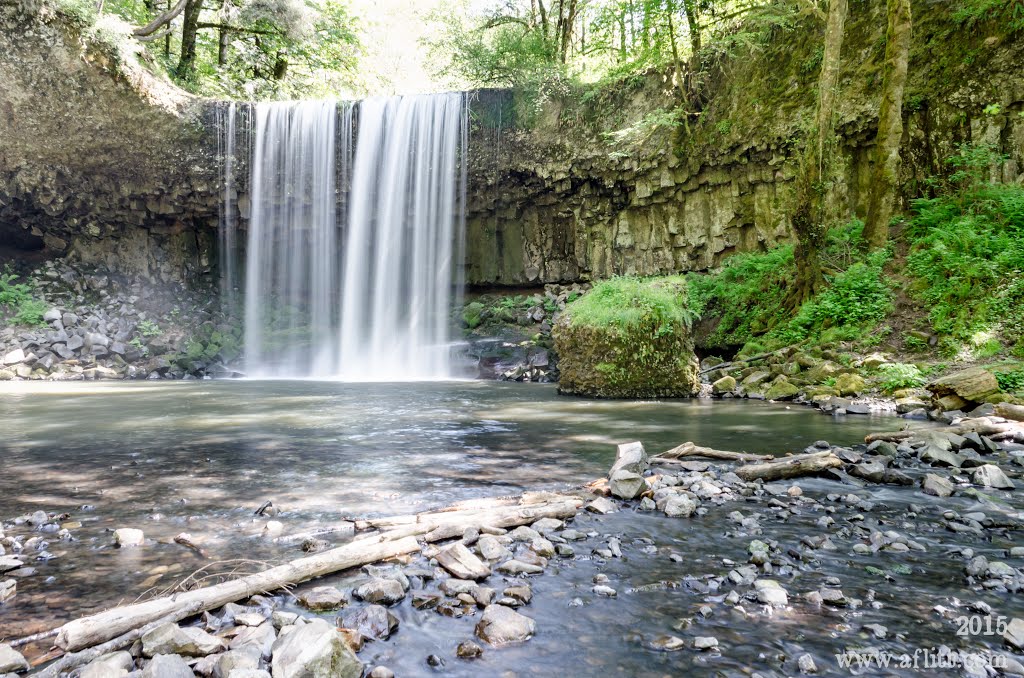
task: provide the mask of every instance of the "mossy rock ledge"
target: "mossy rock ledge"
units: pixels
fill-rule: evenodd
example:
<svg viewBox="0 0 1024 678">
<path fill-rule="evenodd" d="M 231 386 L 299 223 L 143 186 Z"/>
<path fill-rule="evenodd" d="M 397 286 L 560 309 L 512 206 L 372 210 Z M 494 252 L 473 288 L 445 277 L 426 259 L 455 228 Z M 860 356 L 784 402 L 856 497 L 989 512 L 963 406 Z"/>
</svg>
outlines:
<svg viewBox="0 0 1024 678">
<path fill-rule="evenodd" d="M 620 278 L 600 283 L 588 294 L 569 305 L 554 325 L 552 332 L 560 368 L 559 393 L 601 398 L 691 397 L 699 393 L 698 361 L 695 355 L 686 308 L 685 284 L 671 280 L 649 281 Z"/>
</svg>

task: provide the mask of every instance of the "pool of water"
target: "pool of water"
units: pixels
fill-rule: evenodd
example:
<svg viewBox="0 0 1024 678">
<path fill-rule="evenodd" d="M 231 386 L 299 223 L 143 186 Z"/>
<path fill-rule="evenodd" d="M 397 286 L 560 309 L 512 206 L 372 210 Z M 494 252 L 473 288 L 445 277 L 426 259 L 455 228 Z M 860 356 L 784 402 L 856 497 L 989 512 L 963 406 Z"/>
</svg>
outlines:
<svg viewBox="0 0 1024 678">
<path fill-rule="evenodd" d="M 38 573 L 19 581 L 19 593 L 0 614 L 0 638 L 34 633 L 64 620 L 170 586 L 207 563 L 230 561 L 240 573 L 301 555 L 296 545 L 282 546 L 260 536 L 268 518 L 253 515 L 259 505 L 272 500 L 287 535 L 334 524 L 347 517 L 405 513 L 465 499 L 579 485 L 603 475 L 614 458 L 615 444 L 640 439 L 653 454 L 689 440 L 720 449 L 778 454 L 799 450 L 821 438 L 840 445 L 861 441 L 867 431 L 896 426 L 896 420 L 883 417 L 830 417 L 802 407 L 751 401 L 592 401 L 558 396 L 553 386 L 469 381 L 407 384 L 350 384 L 310 381 L 218 381 L 150 383 L 19 383 L 0 386 L 0 419 L 3 423 L 0 516 L 5 520 L 38 510 L 70 514 L 75 542 L 52 541 L 47 549 L 55 558 L 31 563 Z M 122 526 L 143 529 L 150 544 L 140 549 L 113 549 L 111 531 Z M 185 531 L 207 552 L 205 560 L 172 540 Z M 597 634 L 601 625 L 592 620 L 587 627 Z"/>
</svg>

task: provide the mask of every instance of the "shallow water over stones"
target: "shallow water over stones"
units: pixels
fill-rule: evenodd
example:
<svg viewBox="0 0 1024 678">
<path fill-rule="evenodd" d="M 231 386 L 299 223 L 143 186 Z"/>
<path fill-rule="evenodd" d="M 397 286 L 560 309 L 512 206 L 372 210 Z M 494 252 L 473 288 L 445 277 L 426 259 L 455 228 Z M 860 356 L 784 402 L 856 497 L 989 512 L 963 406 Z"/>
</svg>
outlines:
<svg viewBox="0 0 1024 678">
<path fill-rule="evenodd" d="M 577 485 L 604 474 L 614 457 L 614 443 L 641 438 L 653 453 L 690 439 L 718 448 L 763 452 L 795 451 L 820 438 L 844 445 L 861 440 L 866 431 L 896 420 L 862 417 L 843 419 L 766 403 L 585 401 L 556 397 L 553 387 L 470 382 L 352 385 L 334 383 L 269 381 L 154 384 L 14 384 L 0 392 L 4 421 L 4 472 L 0 477 L 0 515 L 6 520 L 36 511 L 67 512 L 74 542 L 46 534 L 53 560 L 29 562 L 38 572 L 18 582 L 18 595 L 4 606 L 0 635 L 16 636 L 39 631 L 59 621 L 172 586 L 209 561 L 234 561 L 221 569 L 248 572 L 301 555 L 300 542 L 275 543 L 262 536 L 269 519 L 280 522 L 283 536 L 338 524 L 345 516 L 405 513 L 468 498 Z M 602 666 L 640 666 L 620 653 L 635 652 L 638 662 L 649 661 L 628 620 L 649 604 L 625 591 L 670 577 L 711 573 L 705 564 L 650 560 L 631 544 L 646 531 L 662 532 L 658 540 L 682 538 L 688 558 L 730 528 L 713 514 L 693 523 L 627 513 L 584 519 L 620 533 L 625 563 L 632 580 L 615 582 L 617 599 L 601 599 L 607 610 L 593 606 L 589 548 L 576 549 L 581 558 L 559 566 L 565 576 L 539 576 L 530 616 L 548 619 L 528 647 L 486 652 L 477 669 L 466 667 L 466 675 L 478 675 L 479 667 L 552 667 L 581 661 L 576 646 L 588 647 L 588 660 Z M 359 656 L 365 661 L 400 666 L 434 653 L 446 658 L 452 672 L 455 646 L 473 635 L 452 628 L 432 619 L 416 620 L 410 604 L 392 609 L 404 626 L 388 644 L 379 643 Z M 677 635 L 664 619 L 691 614 L 663 590 L 656 600 L 665 610 L 643 623 Z M 146 541 L 141 547 L 115 549 L 112 531 L 119 528 L 143 529 Z M 173 539 L 184 531 L 210 558 L 206 560 Z M 580 609 L 561 617 L 577 594 L 586 600 Z M 267 500 L 274 506 L 261 517 L 253 514 Z M 580 577 L 582 594 L 571 593 L 574 577 Z"/>
</svg>

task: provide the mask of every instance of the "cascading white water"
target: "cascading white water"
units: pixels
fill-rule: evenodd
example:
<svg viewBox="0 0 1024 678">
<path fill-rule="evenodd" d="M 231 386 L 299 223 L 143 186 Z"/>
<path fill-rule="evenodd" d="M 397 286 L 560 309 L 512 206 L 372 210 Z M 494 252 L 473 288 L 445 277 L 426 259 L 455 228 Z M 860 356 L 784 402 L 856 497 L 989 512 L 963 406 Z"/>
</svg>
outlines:
<svg viewBox="0 0 1024 678">
<path fill-rule="evenodd" d="M 369 99 L 353 106 L 328 102 L 262 103 L 253 106 L 249 225 L 245 261 L 245 362 L 250 377 L 317 377 L 361 381 L 424 380 L 450 377 L 450 327 L 453 298 L 458 288 L 456 258 L 462 239 L 465 169 L 459 155 L 466 142 L 467 116 L 462 93 Z M 224 213 L 230 213 L 227 189 Z"/>
</svg>

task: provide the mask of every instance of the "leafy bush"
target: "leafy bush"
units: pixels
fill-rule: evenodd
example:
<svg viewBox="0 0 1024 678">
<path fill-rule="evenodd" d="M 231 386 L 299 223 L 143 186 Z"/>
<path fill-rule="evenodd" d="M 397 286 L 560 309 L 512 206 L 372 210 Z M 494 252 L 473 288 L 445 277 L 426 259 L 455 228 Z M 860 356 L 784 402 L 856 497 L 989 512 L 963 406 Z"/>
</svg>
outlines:
<svg viewBox="0 0 1024 678">
<path fill-rule="evenodd" d="M 825 290 L 802 306 L 795 317 L 776 334 L 788 344 L 813 336 L 822 329 L 839 328 L 855 329 L 867 323 L 882 321 L 891 309 L 891 289 L 883 278 L 882 267 L 888 255 L 884 252 L 869 255 L 868 261 L 855 263 L 845 271 L 835 276 Z M 846 335 L 847 340 L 856 338 L 860 332 L 853 331 Z"/>
<path fill-rule="evenodd" d="M 854 221 L 831 231 L 821 257 L 827 267 L 839 272 L 830 277 L 829 286 L 814 298 L 804 304 L 793 317 L 785 308 L 787 286 L 797 277 L 792 246 L 784 246 L 767 252 L 736 255 L 728 259 L 720 271 L 709 275 L 693 275 L 688 278 L 693 308 L 703 316 L 718 319 L 717 327 L 705 341 L 710 346 L 743 345 L 758 337 L 767 349 L 815 338 L 832 341 L 857 339 L 864 325 L 882 320 L 890 310 L 892 292 L 883 275 L 883 266 L 891 255 L 888 251 L 875 252 L 865 258 L 863 254 L 862 222 Z"/>
<path fill-rule="evenodd" d="M 691 308 L 702 317 L 714 317 L 719 323 L 705 342 L 710 346 L 729 346 L 742 345 L 765 333 L 787 318 L 784 302 L 786 285 L 795 275 L 795 269 L 792 246 L 784 246 L 762 253 L 748 253 L 735 255 L 726 260 L 722 268 L 715 273 L 690 275 L 687 279 Z"/>
<path fill-rule="evenodd" d="M 10 315 L 10 322 L 17 325 L 40 326 L 44 325 L 43 316 L 47 309 L 46 303 L 36 298 L 34 285 L 29 282 L 17 282 L 18 278 L 8 267 L 0 275 L 0 310 L 6 309 Z"/>
<path fill-rule="evenodd" d="M 885 391 L 890 392 L 906 388 L 914 388 L 924 385 L 926 380 L 917 365 L 905 363 L 889 363 L 879 366 L 878 373 L 883 378 L 879 386 Z"/>
<path fill-rule="evenodd" d="M 1010 393 L 1019 393 L 1024 392 L 1024 368 L 1006 372 L 997 372 L 995 375 L 1000 388 L 1002 391 Z"/>
<path fill-rule="evenodd" d="M 1020 344 L 1024 329 L 1024 282 L 1020 279 L 1024 269 L 1024 187 L 1017 185 L 989 184 L 983 178 L 989 164 L 1000 159 L 986 147 L 964 146 L 949 163 L 955 170 L 946 186 L 947 192 L 935 198 L 916 200 L 913 205 L 916 215 L 910 225 L 911 251 L 907 261 L 907 269 L 915 277 L 914 294 L 931 308 L 930 319 L 936 331 L 964 341 L 980 331 L 1001 330 L 1011 344 Z"/>
<path fill-rule="evenodd" d="M 153 321 L 147 319 L 139 322 L 137 328 L 139 332 L 143 337 L 150 338 L 160 335 L 161 331 L 160 327 Z"/>
<path fill-rule="evenodd" d="M 616 277 L 596 283 L 591 291 L 573 303 L 571 309 L 572 324 L 596 327 L 628 329 L 649 322 L 655 327 L 655 335 L 660 336 L 672 332 L 674 327 L 680 325 L 690 328 L 698 315 L 688 307 L 686 280 L 680 277 L 645 279 L 633 277 Z"/>
</svg>

